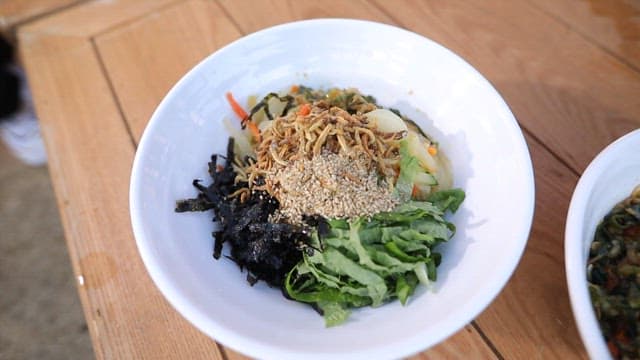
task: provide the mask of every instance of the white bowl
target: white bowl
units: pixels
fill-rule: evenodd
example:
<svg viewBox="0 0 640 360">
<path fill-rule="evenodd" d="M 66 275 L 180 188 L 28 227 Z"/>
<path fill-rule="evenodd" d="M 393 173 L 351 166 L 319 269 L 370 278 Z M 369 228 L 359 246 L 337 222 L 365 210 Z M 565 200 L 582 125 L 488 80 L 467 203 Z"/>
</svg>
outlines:
<svg viewBox="0 0 640 360">
<path fill-rule="evenodd" d="M 367 358 L 396 358 L 416 353 L 445 339 L 475 318 L 496 296 L 510 278 L 524 250 L 532 220 L 534 200 L 533 172 L 528 150 L 516 120 L 498 93 L 478 72 L 451 51 L 423 37 L 392 26 L 356 20 L 323 19 L 279 25 L 245 37 L 212 54 L 184 76 L 168 94 L 152 116 L 137 150 L 131 182 L 130 205 L 133 228 L 139 251 L 151 277 L 170 303 L 190 322 L 212 338 L 250 356 L 276 359 Z M 270 91 L 286 89 L 294 83 L 317 87 L 355 87 L 376 97 L 382 105 L 395 107 L 410 117 L 440 142 L 452 165 L 456 185 L 466 191 L 467 199 L 452 220 L 458 225 L 458 234 L 442 248 L 443 261 L 439 269 L 439 279 L 431 290 L 421 289 L 404 308 L 397 301 L 375 309 L 369 308 L 356 311 L 345 325 L 325 329 L 322 318 L 307 305 L 286 300 L 279 291 L 260 283 L 251 288 L 236 265 L 227 259 L 212 260 L 211 213 L 174 213 L 175 200 L 195 196 L 191 182 L 193 178 L 208 179 L 206 163 L 212 153 L 223 153 L 228 139 L 221 119 L 234 116 L 223 94 L 231 90 L 242 104 L 249 95 L 263 95 Z"/>
<path fill-rule="evenodd" d="M 620 138 L 601 151 L 585 170 L 576 187 L 572 197 L 568 213 L 565 232 L 565 262 L 569 293 L 573 312 L 582 340 L 591 358 L 596 359 L 607 359 L 611 357 L 599 327 L 588 290 L 586 269 L 590 246 L 598 224 L 603 218 L 617 203 L 630 196 L 632 191 L 640 182 L 640 128 Z"/>
</svg>

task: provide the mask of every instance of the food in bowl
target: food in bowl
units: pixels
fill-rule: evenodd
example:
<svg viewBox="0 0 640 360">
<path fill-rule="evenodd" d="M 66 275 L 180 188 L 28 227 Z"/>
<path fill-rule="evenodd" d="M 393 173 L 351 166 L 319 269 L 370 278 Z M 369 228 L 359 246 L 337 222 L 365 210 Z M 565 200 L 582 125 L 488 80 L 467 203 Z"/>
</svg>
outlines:
<svg viewBox="0 0 640 360">
<path fill-rule="evenodd" d="M 630 196 L 615 206 L 602 220 L 598 225 L 590 249 L 587 267 L 587 276 L 589 283 L 589 291 L 597 319 L 612 356 L 617 359 L 640 358 L 640 199 L 640 184 L 632 192 Z"/>
<path fill-rule="evenodd" d="M 132 227 L 140 255 L 150 276 L 168 302 L 187 320 L 215 341 L 252 357 L 268 359 L 347 359 L 404 358 L 440 343 L 472 321 L 496 298 L 513 273 L 525 249 L 533 217 L 535 190 L 531 160 L 521 128 L 503 98 L 479 72 L 451 51 L 419 35 L 387 25 L 346 19 L 318 19 L 280 25 L 242 38 L 212 54 L 187 73 L 162 100 L 145 129 L 136 152 L 131 179 L 130 206 Z M 208 184 L 206 161 L 212 153 L 225 154 L 229 133 L 220 119 L 226 115 L 236 123 L 223 94 L 231 89 L 244 106 L 248 94 L 262 95 L 296 82 L 319 88 L 352 86 L 379 97 L 379 102 L 399 109 L 439 142 L 438 150 L 447 155 L 456 186 L 468 194 L 454 215 L 446 217 L 458 227 L 454 238 L 438 247 L 444 255 L 431 290 L 418 286 L 407 307 L 396 301 L 377 308 L 366 307 L 353 311 L 346 324 L 328 330 L 321 326 L 321 318 L 304 303 L 284 301 L 281 294 L 262 281 L 249 288 L 245 282 L 246 271 L 241 273 L 231 260 L 211 261 L 211 212 L 175 214 L 175 199 L 194 197 L 191 181 L 198 177 Z M 581 263 L 582 277 L 586 286 L 585 265 Z M 224 254 L 229 256 L 230 244 L 226 244 Z M 302 51 L 300 44 L 311 44 Z"/>
<path fill-rule="evenodd" d="M 227 121 L 227 129 L 231 132 L 225 156 L 214 154 L 208 168 L 213 182 L 206 187 L 197 180 L 192 181 L 198 192 L 197 198 L 177 201 L 177 212 L 213 210 L 220 227 L 214 233 L 213 258 L 220 259 L 224 243 L 230 243 L 230 258 L 248 271 L 247 280 L 251 285 L 260 280 L 281 289 L 287 298 L 310 304 L 324 316 L 326 326 L 338 325 L 347 320 L 351 307 L 376 306 L 398 299 L 404 306 L 419 284 L 427 285 L 436 279 L 441 256 L 435 248 L 455 235 L 455 225 L 445 220 L 445 214 L 455 212 L 465 198 L 464 190 L 451 188 L 453 181 L 446 159 L 435 141 L 410 120 L 395 110 L 380 107 L 372 96 L 363 95 L 356 89 L 330 89 L 326 91 L 295 85 L 288 92 L 268 94 L 247 113 L 231 94 L 226 94 L 229 104 L 240 119 L 242 131 Z"/>
</svg>

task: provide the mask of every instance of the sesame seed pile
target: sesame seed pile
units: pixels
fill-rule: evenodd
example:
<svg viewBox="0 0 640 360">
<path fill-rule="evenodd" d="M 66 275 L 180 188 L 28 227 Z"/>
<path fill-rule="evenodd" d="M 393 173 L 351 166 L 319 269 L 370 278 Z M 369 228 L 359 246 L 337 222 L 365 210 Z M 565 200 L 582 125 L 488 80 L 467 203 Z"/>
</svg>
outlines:
<svg viewBox="0 0 640 360">
<path fill-rule="evenodd" d="M 370 216 L 383 211 L 390 211 L 399 203 L 384 180 L 380 180 L 377 172 L 371 160 L 363 156 L 351 158 L 343 154 L 336 154 L 326 151 L 310 159 L 303 158 L 290 163 L 286 166 L 266 176 L 266 181 L 274 184 L 275 195 L 280 202 L 280 210 L 275 215 L 273 220 L 289 222 L 294 224 L 302 222 L 302 215 L 320 215 L 327 218 L 351 218 L 361 216 Z"/>
</svg>

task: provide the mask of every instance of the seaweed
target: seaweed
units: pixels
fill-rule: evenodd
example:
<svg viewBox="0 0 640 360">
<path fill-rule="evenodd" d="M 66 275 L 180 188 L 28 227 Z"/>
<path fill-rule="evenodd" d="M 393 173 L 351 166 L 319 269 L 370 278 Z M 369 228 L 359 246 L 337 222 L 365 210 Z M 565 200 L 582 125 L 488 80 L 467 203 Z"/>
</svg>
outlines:
<svg viewBox="0 0 640 360">
<path fill-rule="evenodd" d="M 270 222 L 269 218 L 279 207 L 277 200 L 264 191 L 253 191 L 243 203 L 237 196 L 231 196 L 237 191 L 247 187 L 247 182 L 236 181 L 236 173 L 232 164 L 235 158 L 233 147 L 234 141 L 231 137 L 228 143 L 226 156 L 213 154 L 209 163 L 209 173 L 213 182 L 208 186 L 203 186 L 200 180 L 194 180 L 193 185 L 199 191 L 195 198 L 176 201 L 176 212 L 213 210 L 214 218 L 220 225 L 220 229 L 211 233 L 214 239 L 213 256 L 216 260 L 221 257 L 224 244 L 230 244 L 230 259 L 239 265 L 241 269 L 247 268 L 247 281 L 252 285 L 261 279 L 272 286 L 281 287 L 287 274 L 302 258 L 302 252 L 307 246 L 309 229 L 304 226 Z M 225 158 L 226 162 L 223 166 L 217 162 L 221 158 Z"/>
<path fill-rule="evenodd" d="M 338 107 L 343 109 L 350 114 L 356 114 L 368 112 L 378 108 L 376 99 L 370 95 L 363 95 L 356 89 L 351 88 L 347 89 L 331 88 L 327 91 L 314 89 L 303 85 L 299 85 L 297 93 L 297 102 L 309 102 L 324 101 L 331 107 Z"/>
<path fill-rule="evenodd" d="M 294 98 L 290 95 L 279 96 L 278 94 L 272 92 L 268 94 L 258 103 L 251 109 L 247 119 L 249 120 L 253 120 L 253 116 L 261 110 L 263 109 L 269 121 L 274 119 L 273 115 L 270 110 L 268 102 L 273 98 L 276 98 L 280 101 L 286 104 L 279 116 L 283 116 L 287 114 L 289 110 L 293 108 L 294 104 Z"/>
</svg>

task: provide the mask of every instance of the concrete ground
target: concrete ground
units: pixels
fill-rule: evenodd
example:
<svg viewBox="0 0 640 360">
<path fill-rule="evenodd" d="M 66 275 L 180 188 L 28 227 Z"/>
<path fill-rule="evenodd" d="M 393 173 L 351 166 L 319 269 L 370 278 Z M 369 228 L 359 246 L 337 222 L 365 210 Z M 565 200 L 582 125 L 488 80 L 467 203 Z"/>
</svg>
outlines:
<svg viewBox="0 0 640 360">
<path fill-rule="evenodd" d="M 48 172 L 46 167 L 29 167 L 13 157 L 0 140 L 0 360 L 27 359 L 90 359 L 94 357 L 87 328 L 78 296 Z"/>
</svg>

